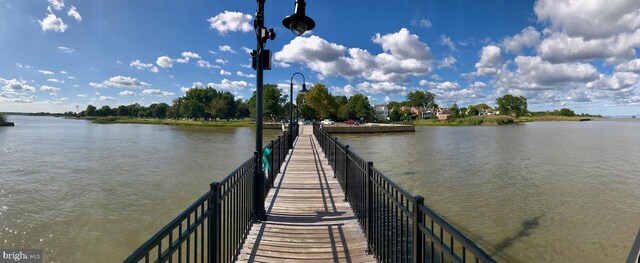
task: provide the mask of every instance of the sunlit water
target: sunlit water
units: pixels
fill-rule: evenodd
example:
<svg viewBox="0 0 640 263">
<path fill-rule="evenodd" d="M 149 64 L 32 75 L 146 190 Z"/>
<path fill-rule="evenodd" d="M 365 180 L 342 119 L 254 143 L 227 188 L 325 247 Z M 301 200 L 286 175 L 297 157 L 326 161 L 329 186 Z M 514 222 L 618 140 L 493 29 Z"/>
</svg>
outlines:
<svg viewBox="0 0 640 263">
<path fill-rule="evenodd" d="M 628 119 L 587 122 L 542 122 L 502 127 L 418 127 L 415 133 L 366 135 L 337 135 L 362 157 L 370 160 L 384 173 L 412 193 L 424 196 L 426 204 L 445 217 L 499 260 L 509 262 L 624 262 L 640 225 L 640 121 Z"/>
<path fill-rule="evenodd" d="M 416 133 L 364 135 L 339 135 L 340 139 L 350 144 L 352 148 L 412 193 L 423 195 L 427 203 L 501 261 L 516 262 L 623 262 L 640 225 L 640 122 L 631 120 L 614 121 L 529 123 L 522 125 L 502 127 L 418 127 Z M 0 127 L 0 248 L 44 248 L 45 262 L 119 262 L 207 190 L 210 182 L 221 179 L 250 156 L 254 145 L 254 130 L 247 128 L 193 128 L 157 125 L 99 125 L 84 121 L 44 117 L 10 116 L 16 127 Z M 278 135 L 278 130 L 265 130 L 265 141 Z"/>
<path fill-rule="evenodd" d="M 43 248 L 45 262 L 119 262 L 208 190 L 209 183 L 222 178 L 251 156 L 255 143 L 255 131 L 249 128 L 194 128 L 159 125 L 133 125 L 125 124 L 99 125 L 85 121 L 46 117 L 10 116 L 10 120 L 16 123 L 16 127 L 0 127 L 0 248 Z M 279 134 L 279 130 L 265 130 L 265 143 Z"/>
</svg>

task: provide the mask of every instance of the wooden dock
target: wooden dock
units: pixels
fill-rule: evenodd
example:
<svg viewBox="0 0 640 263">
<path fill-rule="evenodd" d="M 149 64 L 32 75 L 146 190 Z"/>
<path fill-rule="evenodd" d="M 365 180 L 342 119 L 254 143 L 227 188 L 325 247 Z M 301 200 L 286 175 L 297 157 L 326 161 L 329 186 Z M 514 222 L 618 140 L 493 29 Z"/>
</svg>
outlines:
<svg viewBox="0 0 640 263">
<path fill-rule="evenodd" d="M 364 254 L 367 244 L 363 233 L 348 203 L 344 201 L 344 194 L 313 135 L 312 126 L 300 126 L 301 132 L 295 144 L 291 155 L 276 178 L 275 185 L 268 195 L 265 206 L 268 216 L 267 221 L 254 224 L 239 255 L 238 262 L 375 262 L 373 255 Z"/>
</svg>

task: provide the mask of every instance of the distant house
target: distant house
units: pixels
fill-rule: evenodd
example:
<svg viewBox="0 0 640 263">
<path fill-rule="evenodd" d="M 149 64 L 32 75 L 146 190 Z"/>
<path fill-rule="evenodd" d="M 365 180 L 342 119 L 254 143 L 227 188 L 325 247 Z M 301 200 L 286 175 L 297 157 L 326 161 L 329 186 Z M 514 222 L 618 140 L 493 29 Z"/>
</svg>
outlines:
<svg viewBox="0 0 640 263">
<path fill-rule="evenodd" d="M 388 119 L 389 114 L 389 110 L 386 105 L 382 104 L 378 105 L 374 105 L 375 113 L 376 113 L 376 117 L 382 119 Z"/>
<path fill-rule="evenodd" d="M 403 106 L 399 109 L 402 111 L 407 110 L 409 110 L 415 118 L 433 118 L 433 111 L 425 107 L 416 107 L 412 106 L 412 107 L 407 106 Z"/>
<path fill-rule="evenodd" d="M 441 107 L 437 109 L 436 115 L 439 120 L 444 120 L 451 119 L 451 114 L 449 110 L 445 108 L 441 108 Z"/>
</svg>

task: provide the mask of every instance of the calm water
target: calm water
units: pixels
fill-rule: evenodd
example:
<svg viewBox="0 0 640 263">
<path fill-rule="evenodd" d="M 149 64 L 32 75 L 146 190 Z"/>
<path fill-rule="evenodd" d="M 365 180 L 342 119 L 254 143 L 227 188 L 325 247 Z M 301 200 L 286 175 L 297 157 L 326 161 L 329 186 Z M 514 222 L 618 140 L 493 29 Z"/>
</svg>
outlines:
<svg viewBox="0 0 640 263">
<path fill-rule="evenodd" d="M 538 123 L 505 127 L 419 127 L 416 133 L 367 136 L 339 135 L 361 155 L 375 162 L 378 168 L 413 193 L 424 195 L 426 202 L 502 261 L 519 262 L 621 262 L 625 259 L 640 224 L 640 122 L 628 120 L 579 123 L 566 122 Z M 190 128 L 156 125 L 98 125 L 83 121 L 41 117 L 11 116 L 17 127 L 0 128 L 0 248 L 44 248 L 46 262 L 119 262 L 207 190 L 209 182 L 220 179 L 251 155 L 254 144 L 254 131 L 248 128 Z M 278 130 L 265 130 L 265 140 L 277 136 Z"/>
<path fill-rule="evenodd" d="M 415 133 L 368 136 L 360 135 L 338 135 L 364 158 L 373 161 L 375 166 L 412 193 L 423 195 L 426 203 L 479 243 L 501 261 L 516 262 L 624 262 L 640 225 L 640 121 L 628 119 L 591 122 L 542 122 L 506 127 L 419 127 Z"/>
<path fill-rule="evenodd" d="M 16 123 L 16 127 L 0 127 L 0 248 L 44 248 L 45 262 L 120 262 L 146 240 L 208 190 L 208 183 L 222 178 L 252 155 L 256 133 L 251 128 L 192 128 L 158 125 L 130 125 L 126 124 L 104 125 L 92 124 L 88 121 L 43 117 L 10 116 L 10 120 Z M 265 130 L 265 141 L 278 135 L 278 130 Z"/>
</svg>

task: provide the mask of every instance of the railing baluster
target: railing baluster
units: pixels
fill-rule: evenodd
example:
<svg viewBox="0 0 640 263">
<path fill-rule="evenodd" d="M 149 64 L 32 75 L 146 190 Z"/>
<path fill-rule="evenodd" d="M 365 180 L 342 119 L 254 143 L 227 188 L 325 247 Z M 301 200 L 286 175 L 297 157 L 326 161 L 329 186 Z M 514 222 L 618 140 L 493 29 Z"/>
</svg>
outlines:
<svg viewBox="0 0 640 263">
<path fill-rule="evenodd" d="M 424 198 L 421 196 L 415 196 L 413 202 L 413 234 L 412 251 L 413 249 L 412 258 L 414 263 L 419 262 L 424 262 L 423 257 L 423 247 L 422 240 L 421 235 L 422 237 L 421 231 L 418 227 L 423 223 L 422 221 L 423 217 L 419 206 L 424 204 Z M 434 262 L 432 258 L 430 262 Z"/>
<path fill-rule="evenodd" d="M 209 199 L 209 213 L 208 220 L 209 224 L 208 229 L 209 232 L 208 237 L 208 247 L 209 263 L 216 263 L 220 262 L 219 258 L 220 254 L 220 225 L 219 198 L 220 184 L 217 182 L 213 182 L 210 186 L 211 195 Z"/>
</svg>

